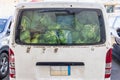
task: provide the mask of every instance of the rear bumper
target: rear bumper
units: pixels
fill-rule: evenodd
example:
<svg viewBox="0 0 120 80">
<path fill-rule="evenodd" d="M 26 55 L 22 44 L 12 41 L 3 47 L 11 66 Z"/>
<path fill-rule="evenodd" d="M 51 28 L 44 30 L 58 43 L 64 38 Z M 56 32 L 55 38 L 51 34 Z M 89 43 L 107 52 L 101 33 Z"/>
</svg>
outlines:
<svg viewBox="0 0 120 80">
<path fill-rule="evenodd" d="M 105 78 L 105 80 L 112 80 L 109 78 Z"/>
<path fill-rule="evenodd" d="M 8 79 L 11 80 L 15 80 L 17 79 L 11 78 Z"/>
<path fill-rule="evenodd" d="M 52 79 L 48 78 L 50 79 L 37 79 L 40 80 L 66 80 L 64 79 Z M 106 78 L 103 80 L 110 80 L 110 78 Z M 10 78 L 10 80 L 15 80 L 17 79 Z M 66 79 L 69 80 L 76 80 L 74 79 Z M 18 79 L 21 80 L 27 80 L 25 79 Z M 78 80 L 84 80 L 82 79 L 75 79 Z M 32 79 L 31 78 L 31 80 L 32 80 Z"/>
</svg>

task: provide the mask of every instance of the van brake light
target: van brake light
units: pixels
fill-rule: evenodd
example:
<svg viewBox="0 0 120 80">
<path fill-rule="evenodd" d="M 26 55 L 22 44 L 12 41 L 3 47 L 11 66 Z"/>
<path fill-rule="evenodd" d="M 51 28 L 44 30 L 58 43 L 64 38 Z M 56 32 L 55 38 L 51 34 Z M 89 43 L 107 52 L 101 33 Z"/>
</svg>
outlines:
<svg viewBox="0 0 120 80">
<path fill-rule="evenodd" d="M 15 60 L 13 51 L 10 49 L 9 50 L 9 63 L 10 75 L 11 78 L 15 78 Z"/>
<path fill-rule="evenodd" d="M 106 61 L 105 74 L 105 78 L 110 78 L 111 74 L 112 61 L 112 49 L 109 49 L 106 56 Z"/>
</svg>

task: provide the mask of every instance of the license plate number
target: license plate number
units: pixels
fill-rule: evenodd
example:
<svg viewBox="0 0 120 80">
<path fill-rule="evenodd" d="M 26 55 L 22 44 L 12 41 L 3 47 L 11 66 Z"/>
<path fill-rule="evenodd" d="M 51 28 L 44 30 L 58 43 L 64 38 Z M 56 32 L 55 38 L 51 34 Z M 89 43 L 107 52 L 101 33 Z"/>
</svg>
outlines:
<svg viewBox="0 0 120 80">
<path fill-rule="evenodd" d="M 50 66 L 50 75 L 53 76 L 70 76 L 71 70 L 70 66 Z"/>
</svg>

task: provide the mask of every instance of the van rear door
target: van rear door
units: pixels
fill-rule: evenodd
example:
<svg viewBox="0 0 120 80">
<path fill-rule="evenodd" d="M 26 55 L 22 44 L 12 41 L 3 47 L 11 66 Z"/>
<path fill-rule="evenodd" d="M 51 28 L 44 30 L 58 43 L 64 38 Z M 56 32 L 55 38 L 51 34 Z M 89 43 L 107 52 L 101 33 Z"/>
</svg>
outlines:
<svg viewBox="0 0 120 80">
<path fill-rule="evenodd" d="M 43 8 L 39 9 L 24 9 L 20 10 L 19 17 L 19 22 L 16 29 L 15 39 L 15 43 L 11 46 L 13 51 L 13 52 L 10 53 L 14 53 L 16 64 L 15 62 L 16 78 L 18 80 L 67 80 L 65 79 L 74 80 L 104 80 L 105 77 L 106 55 L 109 50 L 108 46 L 106 45 L 107 43 L 104 20 L 104 18 L 100 9 L 96 9 L 76 8 Z"/>
</svg>

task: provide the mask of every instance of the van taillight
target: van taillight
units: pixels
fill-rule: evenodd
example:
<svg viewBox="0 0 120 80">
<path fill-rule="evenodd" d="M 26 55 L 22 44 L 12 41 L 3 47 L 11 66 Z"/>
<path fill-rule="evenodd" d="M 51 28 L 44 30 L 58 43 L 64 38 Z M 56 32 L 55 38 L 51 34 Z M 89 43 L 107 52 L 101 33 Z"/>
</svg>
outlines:
<svg viewBox="0 0 120 80">
<path fill-rule="evenodd" d="M 110 78 L 111 74 L 112 61 L 112 49 L 109 49 L 106 56 L 106 61 L 105 74 L 105 78 Z"/>
<path fill-rule="evenodd" d="M 15 60 L 13 51 L 10 49 L 9 50 L 9 63 L 10 75 L 11 78 L 15 78 Z"/>
</svg>

